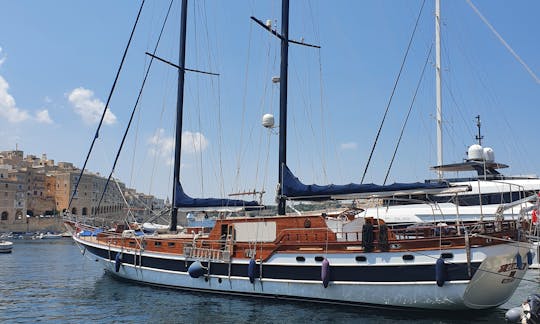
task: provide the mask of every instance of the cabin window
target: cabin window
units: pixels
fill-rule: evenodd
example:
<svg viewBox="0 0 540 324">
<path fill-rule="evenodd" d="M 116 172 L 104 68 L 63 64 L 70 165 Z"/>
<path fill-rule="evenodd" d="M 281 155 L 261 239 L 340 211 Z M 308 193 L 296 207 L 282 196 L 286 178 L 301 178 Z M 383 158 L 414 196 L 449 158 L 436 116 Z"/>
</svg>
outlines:
<svg viewBox="0 0 540 324">
<path fill-rule="evenodd" d="M 296 259 L 296 261 L 301 262 L 305 262 L 305 257 L 301 256 L 297 256 Z"/>
<path fill-rule="evenodd" d="M 360 255 L 358 256 L 356 256 L 355 259 L 357 262 L 366 262 L 367 260 L 366 256 Z"/>
<path fill-rule="evenodd" d="M 441 258 L 446 259 L 452 259 L 454 257 L 453 254 L 454 253 L 442 253 L 441 256 Z"/>
<path fill-rule="evenodd" d="M 174 247 L 175 246 L 175 242 L 168 242 L 168 247 Z"/>
<path fill-rule="evenodd" d="M 322 262 L 324 259 L 324 257 L 322 256 L 317 256 L 314 258 L 316 262 Z"/>
<path fill-rule="evenodd" d="M 402 258 L 403 260 L 408 261 L 414 260 L 414 256 L 412 255 L 406 254 L 408 255 L 403 255 Z"/>
<path fill-rule="evenodd" d="M 154 246 L 157 247 L 161 247 L 162 246 L 162 242 L 154 242 Z"/>
<path fill-rule="evenodd" d="M 135 246 L 136 242 L 132 241 L 129 241 L 129 245 L 131 246 Z"/>
</svg>

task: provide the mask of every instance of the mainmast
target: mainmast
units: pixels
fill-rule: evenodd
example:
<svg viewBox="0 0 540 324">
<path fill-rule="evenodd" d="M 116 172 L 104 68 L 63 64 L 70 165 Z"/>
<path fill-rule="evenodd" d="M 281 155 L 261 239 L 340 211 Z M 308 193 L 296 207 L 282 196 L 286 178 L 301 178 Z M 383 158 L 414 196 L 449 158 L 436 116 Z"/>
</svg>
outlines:
<svg viewBox="0 0 540 324">
<path fill-rule="evenodd" d="M 441 63 L 440 20 L 440 0 L 436 0 L 435 16 L 436 32 L 436 105 L 437 111 L 436 115 L 437 129 L 437 165 L 443 165 L 443 151 L 442 128 L 442 107 L 441 84 Z M 440 170 L 438 170 L 438 178 L 441 179 L 443 178 L 443 172 Z"/>
<path fill-rule="evenodd" d="M 279 131 L 279 170 L 278 178 L 279 184 L 277 192 L 278 208 L 278 215 L 285 215 L 286 209 L 286 199 L 283 195 L 283 181 L 284 169 L 286 165 L 287 111 L 287 99 L 288 64 L 288 47 L 289 43 L 293 43 L 299 45 L 316 48 L 320 48 L 320 46 L 306 43 L 302 41 L 297 41 L 289 39 L 289 0 L 282 0 L 282 19 L 281 34 L 272 28 L 271 23 L 264 24 L 262 21 L 252 16 L 251 19 L 277 37 L 281 40 L 281 55 L 280 76 L 279 80 L 280 84 L 280 108 Z"/>
<path fill-rule="evenodd" d="M 180 36 L 179 63 L 178 74 L 177 97 L 177 107 L 176 124 L 175 145 L 174 170 L 173 182 L 172 207 L 170 229 L 172 231 L 176 231 L 177 227 L 177 219 L 178 209 L 176 206 L 176 202 L 177 186 L 180 186 L 180 171 L 181 147 L 183 112 L 184 90 L 185 64 L 186 34 L 187 16 L 187 0 L 182 0 L 181 11 Z"/>
<path fill-rule="evenodd" d="M 289 12 L 289 0 L 283 0 L 282 3 L 281 50 L 280 81 L 280 113 L 279 136 L 279 173 L 278 177 L 280 185 L 278 191 L 278 215 L 285 215 L 286 211 L 286 199 L 282 196 L 283 174 L 283 168 L 286 164 L 287 114 L 287 96 L 288 56 Z"/>
</svg>

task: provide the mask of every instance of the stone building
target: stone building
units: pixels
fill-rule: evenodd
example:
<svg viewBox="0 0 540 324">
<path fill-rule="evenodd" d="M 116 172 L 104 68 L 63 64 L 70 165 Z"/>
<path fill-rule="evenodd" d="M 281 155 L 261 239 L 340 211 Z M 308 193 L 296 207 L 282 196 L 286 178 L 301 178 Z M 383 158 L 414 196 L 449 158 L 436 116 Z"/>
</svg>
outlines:
<svg viewBox="0 0 540 324">
<path fill-rule="evenodd" d="M 97 219 L 122 220 L 125 215 L 123 211 L 124 205 L 122 195 L 115 182 L 111 181 L 107 187 L 107 191 L 103 194 L 107 179 L 92 173 L 84 173 L 77 188 L 77 192 L 73 198 L 70 207 L 69 203 L 80 175 L 80 170 L 75 170 L 71 171 L 59 171 L 55 172 L 54 176 L 56 180 L 55 193 L 56 208 L 63 212 L 67 211 L 75 216 L 91 216 Z M 122 183 L 119 188 L 126 188 Z"/>
<path fill-rule="evenodd" d="M 0 152 L 0 228 L 6 229 L 6 225 L 16 225 L 20 222 L 27 224 L 27 214 L 31 219 L 59 215 L 66 212 L 78 217 L 89 217 L 101 223 L 109 223 L 126 219 L 127 208 L 122 194 L 126 194 L 126 199 L 136 211 L 140 219 L 144 219 L 152 213 L 144 208 L 162 209 L 164 205 L 163 200 L 157 199 L 153 196 L 137 193 L 134 189 L 130 189 L 120 182 L 111 180 L 107 187 L 106 193 L 102 195 L 107 179 L 97 174 L 85 171 L 78 186 L 77 191 L 70 204 L 70 200 L 81 172 L 71 162 L 58 162 L 57 165 L 44 154 L 39 158 L 33 155 L 24 156 L 23 151 L 15 150 Z"/>
<path fill-rule="evenodd" d="M 22 223 L 26 222 L 26 206 L 25 204 L 26 200 L 24 186 L 24 182 L 20 181 L 13 169 L 8 165 L 0 165 L 0 224 L 5 224 Z"/>
<path fill-rule="evenodd" d="M 127 201 L 131 211 L 135 219 L 139 222 L 143 222 L 148 220 L 152 218 L 157 213 L 165 208 L 165 202 L 163 199 L 159 199 L 151 195 L 136 192 L 134 189 L 127 189 L 125 192 L 125 197 Z"/>
</svg>

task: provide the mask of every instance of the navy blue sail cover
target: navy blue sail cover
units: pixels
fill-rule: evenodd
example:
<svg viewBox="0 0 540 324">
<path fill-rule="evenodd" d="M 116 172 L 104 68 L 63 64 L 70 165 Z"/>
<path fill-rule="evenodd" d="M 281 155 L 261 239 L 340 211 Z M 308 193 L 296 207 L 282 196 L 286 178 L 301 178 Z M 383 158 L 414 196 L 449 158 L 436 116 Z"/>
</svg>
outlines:
<svg viewBox="0 0 540 324">
<path fill-rule="evenodd" d="M 252 207 L 261 206 L 255 201 L 248 201 L 232 199 L 212 198 L 193 198 L 184 193 L 183 189 L 181 184 L 177 184 L 176 189 L 175 206 L 178 208 L 193 208 L 216 207 Z"/>
<path fill-rule="evenodd" d="M 374 193 L 379 192 L 387 192 L 409 190 L 417 190 L 440 189 L 449 188 L 448 183 L 395 183 L 390 185 L 362 184 L 357 184 L 351 183 L 344 185 L 318 185 L 314 184 L 308 185 L 302 183 L 290 170 L 285 164 L 283 170 L 283 179 L 282 194 L 286 197 L 292 199 L 320 200 L 329 198 L 333 196 Z"/>
</svg>

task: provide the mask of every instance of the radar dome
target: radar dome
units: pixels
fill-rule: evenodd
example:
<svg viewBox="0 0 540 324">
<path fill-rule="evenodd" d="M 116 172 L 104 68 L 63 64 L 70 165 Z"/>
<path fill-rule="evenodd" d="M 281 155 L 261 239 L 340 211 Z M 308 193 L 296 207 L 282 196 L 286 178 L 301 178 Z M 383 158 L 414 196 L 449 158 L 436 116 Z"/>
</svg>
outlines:
<svg viewBox="0 0 540 324">
<path fill-rule="evenodd" d="M 262 125 L 266 128 L 273 128 L 274 126 L 274 116 L 271 114 L 265 114 L 262 119 Z"/>
<path fill-rule="evenodd" d="M 468 159 L 471 160 L 478 161 L 482 161 L 484 157 L 484 152 L 482 146 L 481 146 L 477 144 L 474 144 L 470 146 L 468 150 Z"/>
<path fill-rule="evenodd" d="M 494 162 L 495 160 L 494 155 L 494 151 L 492 148 L 488 147 L 487 147 L 483 149 L 483 156 L 485 161 L 490 162 Z"/>
</svg>

